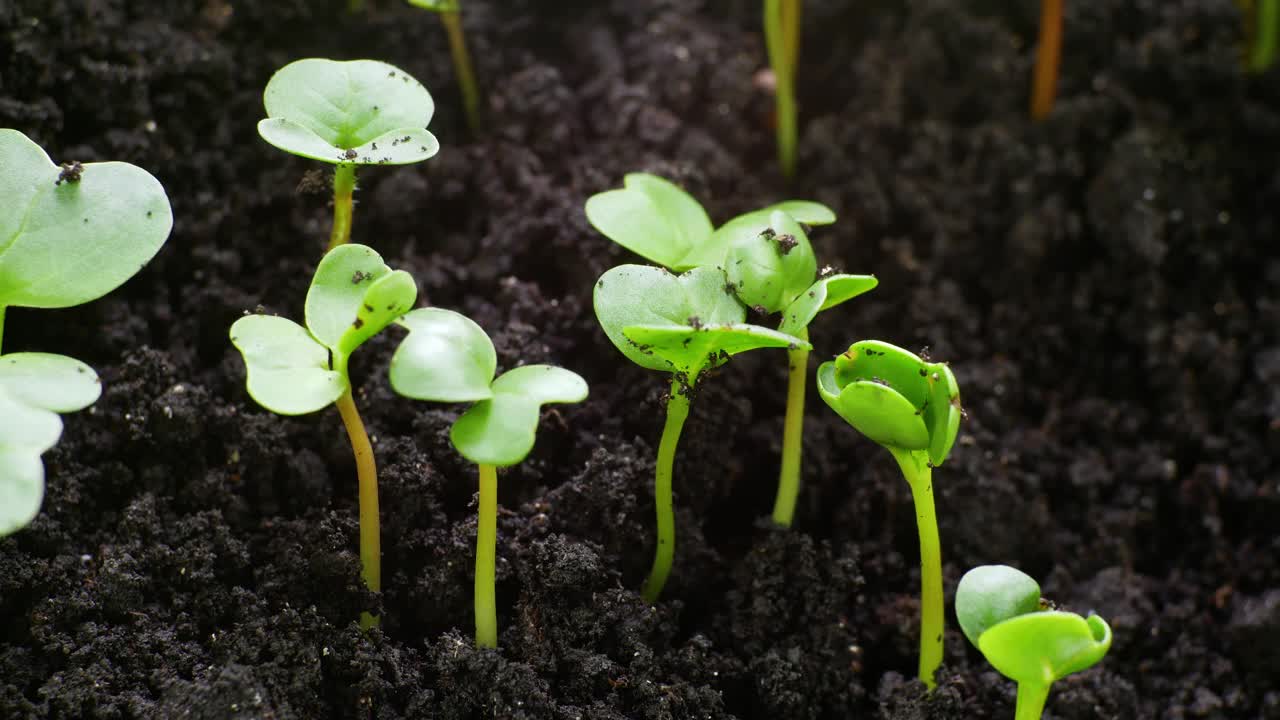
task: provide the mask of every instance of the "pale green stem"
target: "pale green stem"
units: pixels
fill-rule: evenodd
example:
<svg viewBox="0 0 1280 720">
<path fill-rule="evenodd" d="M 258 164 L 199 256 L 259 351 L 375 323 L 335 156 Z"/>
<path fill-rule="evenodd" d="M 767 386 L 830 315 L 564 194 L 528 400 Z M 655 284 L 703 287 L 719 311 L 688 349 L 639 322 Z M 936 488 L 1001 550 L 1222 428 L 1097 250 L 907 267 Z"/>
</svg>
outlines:
<svg viewBox="0 0 1280 720">
<path fill-rule="evenodd" d="M 336 166 L 334 178 L 334 217 L 329 246 L 329 250 L 349 242 L 350 238 L 353 209 L 353 193 L 356 182 L 356 166 L 349 164 L 341 164 Z"/>
<path fill-rule="evenodd" d="M 921 562 L 921 621 L 919 677 L 931 691 L 936 687 L 935 672 L 943 658 L 944 606 L 939 538 L 931 478 L 931 469 L 926 451 L 911 451 L 889 447 L 912 491 L 919 535 Z"/>
<path fill-rule="evenodd" d="M 775 81 L 777 155 L 784 176 L 790 179 L 795 175 L 797 136 L 797 109 L 795 99 L 795 80 L 798 57 L 801 0 L 764 0 L 764 27 L 767 51 Z"/>
<path fill-rule="evenodd" d="M 474 601 L 476 636 L 476 645 L 483 647 L 496 648 L 498 639 L 495 590 L 496 562 L 497 475 L 495 465 L 479 464 L 479 499 L 474 590 Z"/>
<path fill-rule="evenodd" d="M 809 351 L 798 348 L 788 351 L 789 372 L 787 402 L 785 414 L 780 476 L 772 517 L 775 524 L 784 527 L 790 527 L 793 521 L 800 485 L 803 437 L 804 408 Z M 802 331 L 801 340 L 807 340 L 807 331 Z"/>
<path fill-rule="evenodd" d="M 1254 36 L 1250 56 L 1250 64 L 1253 72 L 1263 72 L 1274 62 L 1278 43 L 1277 35 L 1280 28 L 1280 0 L 1258 0 L 1258 4 L 1255 19 Z"/>
<path fill-rule="evenodd" d="M 459 11 L 445 11 L 440 13 L 441 21 L 446 30 L 456 75 L 460 88 L 469 126 L 473 134 L 478 133 L 480 125 L 479 106 L 479 92 L 461 21 L 461 17 Z"/>
<path fill-rule="evenodd" d="M 1037 685 L 1019 682 L 1018 687 L 1015 720 L 1040 720 L 1047 697 L 1050 689 L 1049 685 Z"/>
<path fill-rule="evenodd" d="M 655 476 L 655 502 L 657 533 L 657 542 L 653 565 L 643 587 L 642 594 L 645 601 L 651 604 L 656 603 L 663 589 L 671 569 L 675 547 L 675 532 L 672 495 L 672 478 L 674 459 L 679 437 L 689 411 L 690 401 L 687 391 L 679 379 L 673 379 L 672 383 L 665 424 L 658 451 Z"/>
<path fill-rule="evenodd" d="M 350 387 L 335 402 L 348 433 L 356 462 L 358 478 L 360 557 L 362 566 L 362 576 L 368 588 L 375 593 L 381 591 L 380 543 L 380 521 L 376 464 L 370 441 L 353 399 Z M 379 618 L 366 612 L 361 614 L 360 624 L 364 630 L 379 624 Z"/>
</svg>

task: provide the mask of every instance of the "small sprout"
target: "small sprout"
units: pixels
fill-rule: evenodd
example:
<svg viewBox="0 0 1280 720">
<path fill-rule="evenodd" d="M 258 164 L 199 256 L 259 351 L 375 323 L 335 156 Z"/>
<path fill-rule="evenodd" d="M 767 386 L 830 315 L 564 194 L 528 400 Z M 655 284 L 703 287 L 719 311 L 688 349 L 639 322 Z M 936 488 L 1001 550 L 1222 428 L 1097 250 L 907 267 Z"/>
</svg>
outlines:
<svg viewBox="0 0 1280 720">
<path fill-rule="evenodd" d="M 639 366 L 672 374 L 666 421 L 658 451 L 655 480 L 655 501 L 657 521 L 657 543 L 654 563 L 642 592 L 647 603 L 657 602 L 670 571 L 676 543 L 672 502 L 672 468 L 679 436 L 688 414 L 692 391 L 704 370 L 721 365 L 737 353 L 764 347 L 788 347 L 796 343 L 808 349 L 810 344 L 774 330 L 744 323 L 746 309 L 736 298 L 723 292 L 726 281 L 723 271 L 714 267 L 699 267 L 678 275 L 650 266 L 624 265 L 608 270 L 594 288 L 594 307 L 600 324 L 614 346 Z"/>
<path fill-rule="evenodd" d="M 145 170 L 124 162 L 54 164 L 41 147 L 16 130 L 0 128 L 0 195 L 5 199 L 0 208 L 0 334 L 7 307 L 64 308 L 86 303 L 109 293 L 137 273 L 161 249 L 172 227 L 171 209 L 163 186 Z M 44 470 L 40 456 L 59 439 L 63 425 L 57 414 L 77 411 L 95 402 L 100 393 L 100 382 L 90 367 L 69 357 L 42 353 L 15 353 L 0 356 L 0 494 L 0 537 L 24 528 L 40 510 L 44 491 Z"/>
<path fill-rule="evenodd" d="M 438 13 L 447 35 L 456 76 L 462 96 L 468 124 L 473 134 L 479 132 L 480 122 L 480 96 L 471 60 L 462 26 L 460 0 L 408 0 L 409 4 Z"/>
<path fill-rule="evenodd" d="M 995 565 L 973 568 L 960 580 L 955 599 L 957 618 L 965 635 L 1000 673 L 1019 683 L 1015 720 L 1036 720 L 1040 718 L 1052 683 L 1069 674 L 1083 670 L 1099 662 L 1109 650 L 1113 633 L 1103 618 L 1092 613 L 1086 618 L 1074 613 L 1043 609 L 1039 585 L 1029 576 L 1009 566 Z"/>
<path fill-rule="evenodd" d="M 258 132 L 266 142 L 289 153 L 335 165 L 334 184 L 334 220 L 329 249 L 349 241 L 356 166 L 374 164 L 411 164 L 433 157 L 440 147 L 435 137 L 425 129 L 434 112 L 434 102 L 425 87 L 392 65 L 372 60 L 338 61 L 315 58 L 293 61 L 273 74 L 263 94 L 267 117 L 258 122 Z M 383 142 L 385 155 L 376 161 L 370 153 L 375 143 Z M 392 143 L 395 138 L 409 138 L 415 142 Z"/>
<path fill-rule="evenodd" d="M 912 490 L 919 530 L 922 576 L 920 678 L 931 690 L 935 685 L 934 673 L 943 656 L 943 599 L 940 550 L 930 471 L 944 462 L 954 444 L 962 414 L 957 383 L 949 367 L 943 363 L 928 363 L 900 347 L 871 339 L 853 344 L 849 350 L 819 367 L 816 384 L 824 401 L 854 428 L 891 452 Z"/>
<path fill-rule="evenodd" d="M 413 306 L 417 293 L 416 283 L 406 272 L 389 268 L 372 248 L 349 243 L 330 250 L 320 262 L 307 294 L 305 305 L 305 327 L 285 318 L 255 313 L 238 319 L 230 329 L 231 341 L 243 355 L 247 369 L 247 388 L 251 398 L 270 411 L 284 415 L 307 414 L 336 404 L 348 433 L 356 463 L 359 483 L 360 551 L 363 578 L 371 591 L 380 592 L 381 586 L 377 473 L 372 448 L 352 396 L 347 366 L 352 352 Z M 366 628 L 378 623 L 374 616 L 364 612 L 360 623 Z"/>
<path fill-rule="evenodd" d="M 763 22 L 767 53 L 773 74 L 776 103 L 776 134 L 779 163 L 785 177 L 791 179 L 795 176 L 797 136 L 797 110 L 795 96 L 795 89 L 799 50 L 802 0 L 764 0 L 764 13 Z"/>
<path fill-rule="evenodd" d="M 490 339 L 476 323 L 453 311 L 431 308 L 412 311 L 397 322 L 410 331 L 391 360 L 390 382 L 397 393 L 415 399 L 445 402 L 475 402 L 452 426 L 450 438 L 458 452 L 478 466 L 480 483 L 475 586 L 476 643 L 482 647 L 496 647 L 498 638 L 495 593 L 497 491 L 497 468 L 521 463 L 534 446 L 541 407 L 550 403 L 575 403 L 584 400 L 589 392 L 586 382 L 574 372 L 550 365 L 529 365 L 515 368 L 496 378 L 496 352 Z"/>
</svg>

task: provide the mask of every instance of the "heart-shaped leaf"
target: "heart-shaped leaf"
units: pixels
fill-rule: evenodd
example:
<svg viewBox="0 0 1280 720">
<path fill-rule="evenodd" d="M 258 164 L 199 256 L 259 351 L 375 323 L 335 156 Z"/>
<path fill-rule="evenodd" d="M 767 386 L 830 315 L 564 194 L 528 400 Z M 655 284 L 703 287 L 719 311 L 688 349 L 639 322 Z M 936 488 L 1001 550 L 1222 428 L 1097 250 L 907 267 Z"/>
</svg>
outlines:
<svg viewBox="0 0 1280 720">
<path fill-rule="evenodd" d="M 665 267 L 673 268 L 681 264 L 681 259 L 711 236 L 713 227 L 704 209 L 694 198 L 672 183 L 660 177 L 644 173 L 633 173 L 625 176 L 623 188 L 596 194 L 589 198 L 584 209 L 591 225 L 614 242 L 643 257 Z"/>
<path fill-rule="evenodd" d="M 230 339 L 244 357 L 247 369 L 247 390 L 255 401 L 272 412 L 285 415 L 297 415 L 317 411 L 336 401 L 349 386 L 346 374 L 332 369 L 330 350 L 312 336 L 305 328 L 285 318 L 261 315 L 249 315 L 238 320 L 231 326 Z"/>
<path fill-rule="evenodd" d="M 399 320 L 399 324 L 411 331 L 393 355 L 389 373 L 391 385 L 396 392 L 410 398 L 443 402 L 464 402 L 486 400 L 494 395 L 490 388 L 497 365 L 496 353 L 488 336 L 476 323 L 456 312 L 435 308 L 425 308 L 412 311 Z"/>
<path fill-rule="evenodd" d="M 128 280 L 157 253 L 170 233 L 172 217 L 168 199 L 161 184 L 145 170 L 123 162 L 88 163 L 64 173 L 38 145 L 16 130 L 0 129 L 0 222 L 0 306 L 55 308 L 74 306 L 100 297 Z"/>
<path fill-rule="evenodd" d="M 800 332 L 805 330 L 818 313 L 869 291 L 878 285 L 878 281 L 874 276 L 841 274 L 820 278 L 785 309 L 779 330 L 785 333 L 799 336 Z"/>
<path fill-rule="evenodd" d="M 817 263 L 806 233 L 795 220 L 785 213 L 776 210 L 771 216 L 769 227 L 758 235 L 741 237 L 729 251 L 725 267 L 729 282 L 734 285 L 737 296 L 748 306 L 772 313 L 781 311 L 808 290 L 816 275 Z"/>
<path fill-rule="evenodd" d="M 646 326 L 630 326 L 623 329 L 624 334 L 643 353 L 667 361 L 670 371 L 685 373 L 692 383 L 704 369 L 717 367 L 727 361 L 729 357 L 749 350 L 769 347 L 811 349 L 811 345 L 806 341 L 771 329 L 749 324 L 701 325 L 696 327 Z"/>
<path fill-rule="evenodd" d="M 478 403 L 457 419 L 451 431 L 451 440 L 460 453 L 474 463 L 501 466 L 513 465 L 522 461 L 534 446 L 541 405 L 551 403 L 570 403 L 583 401 L 588 393 L 587 384 L 580 376 L 562 368 L 546 365 L 532 365 L 513 369 L 497 378 L 491 385 L 492 398 Z"/>
<path fill-rule="evenodd" d="M 328 252 L 319 264 L 306 298 L 305 313 L 307 327 L 322 344 L 346 355 L 411 307 L 416 299 L 416 284 L 410 276 L 402 271 L 393 272 L 373 249 L 363 245 L 349 244 L 339 246 Z"/>
<path fill-rule="evenodd" d="M 676 370 L 669 361 L 648 352 L 626 336 L 624 329 L 635 327 L 682 329 L 708 326 L 740 324 L 745 317 L 745 309 L 732 294 L 723 272 L 715 267 L 699 267 L 677 276 L 661 268 L 637 265 L 620 265 L 606 272 L 596 284 L 593 295 L 595 311 L 602 328 L 613 344 L 632 361 L 645 368 L 669 372 Z"/>
<path fill-rule="evenodd" d="M 979 638 L 978 646 L 986 658 L 1000 673 L 1020 683 L 1045 686 L 1069 674 L 1088 668 L 1102 659 L 1109 649 L 1112 641 L 1112 631 L 1101 617 L 1092 614 L 1086 619 L 1074 613 L 1050 611 L 1024 614 L 999 623 L 986 630 Z"/>
<path fill-rule="evenodd" d="M 263 94 L 268 117 L 258 123 L 259 134 L 269 143 L 287 152 L 332 164 L 407 164 L 427 159 L 438 152 L 438 140 L 425 129 L 435 110 L 430 94 L 416 79 L 394 66 L 374 60 L 337 61 L 315 58 L 292 62 L 274 73 Z"/>
<path fill-rule="evenodd" d="M 835 221 L 835 215 L 829 208 L 816 202 L 792 200 L 779 203 L 738 216 L 716 229 L 706 241 L 694 246 L 673 269 L 681 270 L 702 265 L 723 265 L 731 248 L 743 240 L 757 236 L 771 226 L 773 212 L 783 212 L 798 222 L 813 226 L 827 225 Z"/>
<path fill-rule="evenodd" d="M 65 356 L 41 353 L 15 353 L 0 357 L 0 447 L 0 536 L 9 534 L 29 524 L 40 509 L 44 492 L 44 470 L 40 455 L 55 445 L 62 431 L 62 422 L 57 413 L 74 412 L 92 404 L 100 395 L 100 385 L 97 375 L 84 363 Z"/>
<path fill-rule="evenodd" d="M 965 635 L 976 648 L 979 644 L 979 638 L 989 628 L 1008 619 L 1040 610 L 1041 590 L 1037 582 L 1028 575 L 1012 567 L 1001 565 L 988 565 L 973 568 L 964 575 L 957 587 L 955 601 L 957 619 Z"/>
</svg>

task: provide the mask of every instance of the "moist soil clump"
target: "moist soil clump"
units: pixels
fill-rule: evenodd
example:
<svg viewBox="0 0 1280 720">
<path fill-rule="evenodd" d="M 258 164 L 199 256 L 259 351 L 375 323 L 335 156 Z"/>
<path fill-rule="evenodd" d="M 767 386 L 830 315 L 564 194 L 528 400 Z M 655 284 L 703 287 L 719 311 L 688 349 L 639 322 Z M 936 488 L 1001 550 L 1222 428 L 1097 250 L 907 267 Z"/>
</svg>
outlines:
<svg viewBox="0 0 1280 720">
<path fill-rule="evenodd" d="M 1062 607 L 1106 616 L 1116 639 L 1103 663 L 1054 685 L 1050 718 L 1280 718 L 1280 472 L 1280 257 L 1276 252 L 1280 76 L 1243 73 L 1241 13 L 1231 0 L 1068 2 L 1059 104 L 1043 124 L 1026 119 L 1037 17 L 1034 3 L 808 1 L 801 54 L 799 178 L 789 186 L 776 172 L 758 2 L 466 0 L 465 23 L 486 102 L 483 133 L 469 136 L 443 33 L 433 15 L 387 0 L 351 16 L 341 2 L 12 0 L 0 5 L 0 125 L 24 131 L 60 161 L 129 160 L 160 177 L 174 205 L 175 231 L 159 257 L 121 290 L 84 308 L 10 312 L 4 349 L 71 353 L 99 369 L 105 393 L 93 408 L 67 417 L 63 440 L 44 456 L 49 480 L 43 511 L 29 528 L 0 541 L 0 718 L 583 718 L 954 719 L 1013 717 L 1014 688 L 964 641 L 949 613 L 946 660 L 932 695 L 917 681 L 918 551 L 910 493 L 889 457 L 809 396 L 802 493 L 793 532 L 769 527 L 787 386 L 782 353 L 753 352 L 700 381 L 674 473 L 679 551 L 662 602 L 648 607 L 637 592 L 653 552 L 652 472 L 667 382 L 621 358 L 595 324 L 590 289 L 604 269 L 634 259 L 588 228 L 582 203 L 637 170 L 678 181 L 719 220 L 789 197 L 818 199 L 836 209 L 840 221 L 813 234 L 818 257 L 842 271 L 877 274 L 881 286 L 811 326 L 818 359 L 874 336 L 952 363 L 969 412 L 951 459 L 934 473 L 947 588 L 973 565 L 1005 562 L 1029 572 Z M 336 413 L 280 418 L 253 405 L 226 329 L 247 310 L 296 316 L 331 221 L 312 163 L 277 152 L 256 136 L 263 87 L 275 68 L 306 56 L 384 59 L 432 89 L 441 154 L 422 165 L 362 171 L 352 234 L 419 280 L 420 302 L 465 312 L 492 335 L 501 364 L 552 362 L 580 372 L 592 386 L 588 402 L 549 411 L 529 460 L 501 474 L 497 579 L 501 649 L 477 650 L 470 637 L 476 477 L 446 435 L 461 408 L 412 403 L 392 395 L 384 378 L 395 332 L 371 340 L 351 374 L 381 468 L 384 593 L 374 598 L 359 581 L 354 466 Z M 354 622 L 363 609 L 382 615 L 382 627 L 365 634 Z"/>
</svg>

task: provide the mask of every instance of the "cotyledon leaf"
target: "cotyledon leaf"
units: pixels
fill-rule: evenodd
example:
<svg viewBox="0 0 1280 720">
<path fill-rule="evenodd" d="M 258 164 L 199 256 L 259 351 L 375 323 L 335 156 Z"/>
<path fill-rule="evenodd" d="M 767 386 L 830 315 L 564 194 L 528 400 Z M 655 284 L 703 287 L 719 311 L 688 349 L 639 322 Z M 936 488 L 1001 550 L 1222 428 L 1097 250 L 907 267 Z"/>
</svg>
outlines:
<svg viewBox="0 0 1280 720">
<path fill-rule="evenodd" d="M 498 377 L 491 385 L 492 398 L 478 403 L 462 415 L 451 428 L 451 440 L 462 455 L 473 462 L 501 466 L 516 465 L 526 457 L 534 445 L 541 406 L 550 403 L 574 403 L 585 399 L 588 393 L 587 383 L 577 374 L 565 369 L 548 365 L 531 365 L 516 368 Z"/>
<path fill-rule="evenodd" d="M 409 334 L 397 349 L 391 361 L 389 374 L 391 383 L 396 392 L 410 398 L 443 402 L 463 402 L 483 400 L 492 397 L 491 385 L 497 366 L 496 352 L 489 337 L 475 322 L 457 312 L 436 308 L 421 308 L 404 315 L 397 323 L 409 330 Z"/>
<path fill-rule="evenodd" d="M 247 370 L 247 390 L 256 402 L 272 412 L 285 415 L 297 415 L 317 411 L 335 402 L 349 388 L 346 375 L 331 368 L 331 351 L 311 335 L 307 329 L 288 319 L 263 315 L 249 315 L 239 319 L 231 326 L 230 339 L 243 355 Z"/>
</svg>

